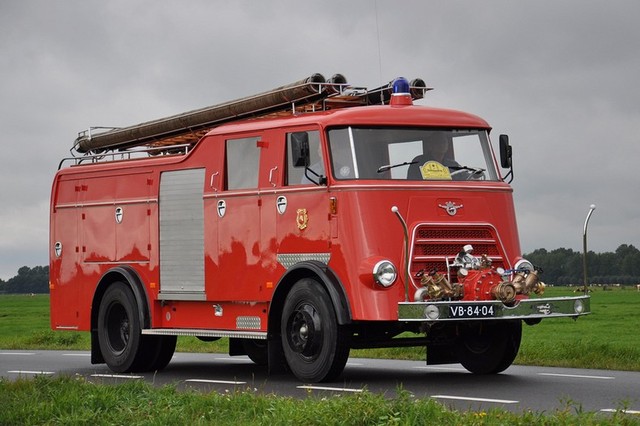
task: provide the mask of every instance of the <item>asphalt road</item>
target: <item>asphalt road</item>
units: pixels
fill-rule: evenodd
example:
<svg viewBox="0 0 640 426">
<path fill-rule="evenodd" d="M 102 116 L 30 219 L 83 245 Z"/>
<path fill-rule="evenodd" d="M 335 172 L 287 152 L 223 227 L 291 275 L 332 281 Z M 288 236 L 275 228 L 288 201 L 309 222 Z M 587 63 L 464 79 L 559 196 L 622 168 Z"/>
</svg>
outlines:
<svg viewBox="0 0 640 426">
<path fill-rule="evenodd" d="M 419 399 L 433 398 L 448 406 L 461 410 L 484 410 L 499 407 L 516 412 L 527 410 L 548 412 L 569 407 L 586 411 L 605 412 L 621 409 L 640 416 L 640 372 L 513 366 L 500 375 L 478 376 L 469 373 L 459 365 L 427 366 L 424 362 L 351 358 L 340 380 L 332 383 L 304 384 L 289 375 L 268 376 L 265 367 L 256 366 L 247 357 L 231 357 L 221 354 L 176 353 L 168 367 L 159 373 L 131 374 L 115 374 L 104 365 L 91 365 L 89 352 L 69 351 L 16 351 L 0 350 L 0 376 L 11 380 L 38 375 L 81 375 L 91 382 L 113 384 L 129 380 L 145 380 L 157 385 L 176 384 L 179 388 L 223 392 L 239 389 L 304 398 L 310 394 L 322 396 L 328 394 L 361 392 L 365 390 L 393 397 L 401 387 Z"/>
</svg>

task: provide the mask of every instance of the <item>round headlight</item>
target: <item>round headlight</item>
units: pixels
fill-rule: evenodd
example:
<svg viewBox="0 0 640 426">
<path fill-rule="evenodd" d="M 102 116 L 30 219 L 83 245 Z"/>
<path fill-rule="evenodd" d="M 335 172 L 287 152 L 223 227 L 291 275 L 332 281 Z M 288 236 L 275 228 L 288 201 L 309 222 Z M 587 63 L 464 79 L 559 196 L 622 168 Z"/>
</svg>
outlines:
<svg viewBox="0 0 640 426">
<path fill-rule="evenodd" d="M 373 277 L 375 282 L 380 285 L 384 287 L 388 287 L 392 285 L 395 281 L 397 277 L 397 271 L 395 265 L 391 262 L 387 260 L 384 260 L 377 262 L 373 269 Z"/>
<path fill-rule="evenodd" d="M 584 308 L 584 306 L 582 300 L 579 300 L 579 299 L 574 302 L 574 311 L 576 314 L 580 314 L 583 312 Z"/>
<path fill-rule="evenodd" d="M 517 270 L 523 270 L 534 271 L 535 269 L 532 263 L 529 261 L 525 259 L 520 259 L 520 260 L 516 262 L 514 269 Z"/>
</svg>

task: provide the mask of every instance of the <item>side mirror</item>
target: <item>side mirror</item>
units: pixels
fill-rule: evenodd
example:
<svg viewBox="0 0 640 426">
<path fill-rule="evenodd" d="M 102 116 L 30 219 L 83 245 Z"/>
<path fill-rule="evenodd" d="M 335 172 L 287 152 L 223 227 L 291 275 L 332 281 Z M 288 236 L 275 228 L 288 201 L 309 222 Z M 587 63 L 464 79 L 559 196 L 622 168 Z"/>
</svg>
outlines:
<svg viewBox="0 0 640 426">
<path fill-rule="evenodd" d="M 297 132 L 291 134 L 291 148 L 292 162 L 294 167 L 309 167 L 310 161 L 309 137 L 307 132 Z"/>
<path fill-rule="evenodd" d="M 512 168 L 512 148 L 509 143 L 509 137 L 505 134 L 501 134 L 499 137 L 500 159 L 502 168 Z"/>
<path fill-rule="evenodd" d="M 509 137 L 505 134 L 501 134 L 499 137 L 499 141 L 500 157 L 501 167 L 510 169 L 508 173 L 504 176 L 503 180 L 506 180 L 508 176 L 509 178 L 508 184 L 512 182 L 514 177 L 513 171 L 512 156 L 512 148 L 509 143 Z"/>
</svg>

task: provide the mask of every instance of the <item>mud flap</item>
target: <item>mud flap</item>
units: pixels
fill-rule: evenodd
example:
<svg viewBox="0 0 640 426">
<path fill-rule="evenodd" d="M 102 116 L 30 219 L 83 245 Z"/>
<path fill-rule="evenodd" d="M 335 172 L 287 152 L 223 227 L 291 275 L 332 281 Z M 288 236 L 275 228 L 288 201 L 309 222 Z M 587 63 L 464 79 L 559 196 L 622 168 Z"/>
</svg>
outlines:
<svg viewBox="0 0 640 426">
<path fill-rule="evenodd" d="M 104 364 L 105 362 L 104 358 L 102 354 L 99 342 L 98 333 L 97 329 L 93 329 L 91 332 L 91 364 Z"/>
<path fill-rule="evenodd" d="M 285 357 L 281 342 L 279 336 L 276 338 L 270 338 L 268 341 L 268 375 L 284 374 L 288 374 L 290 370 L 289 369 Z"/>
</svg>

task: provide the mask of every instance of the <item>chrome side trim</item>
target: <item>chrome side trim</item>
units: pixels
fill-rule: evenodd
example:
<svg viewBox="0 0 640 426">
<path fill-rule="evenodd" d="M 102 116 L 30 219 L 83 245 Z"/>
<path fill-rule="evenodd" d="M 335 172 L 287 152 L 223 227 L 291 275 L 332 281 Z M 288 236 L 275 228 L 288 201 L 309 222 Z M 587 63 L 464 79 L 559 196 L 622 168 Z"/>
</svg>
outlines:
<svg viewBox="0 0 640 426">
<path fill-rule="evenodd" d="M 206 300 L 206 295 L 204 291 L 200 292 L 191 292 L 169 291 L 163 291 L 161 290 L 158 295 L 158 300 L 175 301 L 202 301 Z"/>
<path fill-rule="evenodd" d="M 331 253 L 292 253 L 290 254 L 277 254 L 277 261 L 286 269 L 290 268 L 299 262 L 315 260 L 328 265 L 330 259 Z"/>
<path fill-rule="evenodd" d="M 138 199 L 121 199 L 109 201 L 99 202 L 87 202 L 65 203 L 56 204 L 53 208 L 58 209 L 87 207 L 102 207 L 106 206 L 127 205 L 154 204 L 158 203 L 158 198 L 140 198 Z"/>
<path fill-rule="evenodd" d="M 238 316 L 236 319 L 236 327 L 239 329 L 254 329 L 261 330 L 261 318 L 257 316 Z"/>
<path fill-rule="evenodd" d="M 157 329 L 142 329 L 142 335 L 160 335 L 183 336 L 206 337 L 221 337 L 240 338 L 266 340 L 267 338 L 267 332 L 245 331 L 212 330 L 210 329 L 178 329 L 161 328 Z"/>
</svg>

